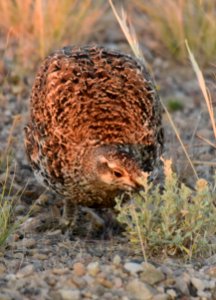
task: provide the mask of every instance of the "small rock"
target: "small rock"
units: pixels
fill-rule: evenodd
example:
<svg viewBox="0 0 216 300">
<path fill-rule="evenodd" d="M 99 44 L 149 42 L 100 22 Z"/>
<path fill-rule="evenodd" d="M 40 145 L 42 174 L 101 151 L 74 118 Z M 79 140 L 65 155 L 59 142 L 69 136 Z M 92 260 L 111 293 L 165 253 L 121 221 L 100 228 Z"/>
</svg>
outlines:
<svg viewBox="0 0 216 300">
<path fill-rule="evenodd" d="M 142 271 L 143 269 L 142 265 L 137 263 L 129 262 L 127 263 L 125 263 L 124 266 L 125 269 L 132 274 L 137 274 L 137 273 Z"/>
<path fill-rule="evenodd" d="M 5 277 L 5 279 L 12 282 L 16 280 L 16 275 L 11 273 L 9 275 L 8 273 Z"/>
<path fill-rule="evenodd" d="M 169 289 L 165 292 L 172 298 L 170 299 L 176 299 L 177 295 L 174 289 Z"/>
<path fill-rule="evenodd" d="M 212 266 L 210 267 L 206 270 L 206 272 L 207 274 L 212 277 L 216 277 L 216 266 Z"/>
<path fill-rule="evenodd" d="M 45 278 L 45 282 L 46 281 L 48 285 L 52 286 L 52 287 L 56 285 L 57 281 L 56 277 L 54 276 L 49 276 Z"/>
<path fill-rule="evenodd" d="M 161 270 L 159 269 L 158 269 L 151 264 L 149 263 L 143 263 L 142 266 L 142 270 L 143 270 L 140 276 L 141 280 L 147 283 L 152 285 L 161 281 L 165 279 L 165 277 Z"/>
<path fill-rule="evenodd" d="M 133 280 L 129 282 L 126 288 L 129 293 L 138 300 L 145 300 L 154 299 L 155 293 L 156 295 L 155 290 L 148 285 L 144 283 L 137 279 L 133 279 Z"/>
<path fill-rule="evenodd" d="M 216 283 L 215 280 L 212 280 L 208 281 L 208 288 L 210 289 L 214 289 L 216 287 Z"/>
<path fill-rule="evenodd" d="M 67 281 L 64 282 L 66 282 L 68 286 L 72 287 L 75 286 L 75 288 L 81 289 L 85 288 L 86 284 L 86 279 L 85 281 L 84 277 L 80 277 L 75 275 L 73 275 L 69 277 Z M 91 275 L 90 277 L 92 278 Z"/>
<path fill-rule="evenodd" d="M 10 300 L 13 298 L 9 297 L 11 296 L 0 292 L 0 300 Z"/>
<path fill-rule="evenodd" d="M 80 277 L 84 275 L 85 275 L 86 272 L 85 267 L 82 263 L 78 262 L 76 263 L 74 263 L 73 268 L 74 272 L 76 276 L 80 276 Z"/>
<path fill-rule="evenodd" d="M 24 238 L 22 241 L 22 246 L 26 248 L 30 248 L 30 249 L 35 247 L 36 245 L 36 241 L 33 239 Z"/>
<path fill-rule="evenodd" d="M 203 300 L 210 299 L 214 299 L 216 298 L 212 298 L 212 296 L 210 292 L 206 291 L 200 291 L 202 290 L 198 291 L 197 296 L 199 296 L 199 299 L 205 299 Z"/>
<path fill-rule="evenodd" d="M 190 281 L 191 277 L 190 274 L 189 274 L 186 272 L 184 272 L 183 274 L 182 272 L 181 279 L 185 281 L 184 282 L 188 285 L 189 285 L 191 280 Z"/>
<path fill-rule="evenodd" d="M 110 292 L 105 292 L 103 296 L 103 300 L 104 299 L 108 300 L 113 299 L 113 294 Z"/>
<path fill-rule="evenodd" d="M 52 271 L 53 274 L 58 275 L 63 275 L 68 273 L 69 271 L 69 269 L 67 268 L 54 268 Z"/>
<path fill-rule="evenodd" d="M 86 281 L 87 285 L 91 286 L 94 285 L 95 281 L 95 279 L 91 276 L 89 274 L 85 274 L 87 275 L 84 275 L 83 279 Z"/>
<path fill-rule="evenodd" d="M 4 273 L 5 273 L 6 269 L 6 266 L 2 263 L 0 263 L 0 275 Z M 0 297 L 0 299 L 1 299 L 1 298 Z"/>
<path fill-rule="evenodd" d="M 48 255 L 40 253 L 36 253 L 32 256 L 36 259 L 41 260 L 47 260 L 48 259 Z"/>
<path fill-rule="evenodd" d="M 169 295 L 162 293 L 164 294 L 159 294 L 154 296 L 154 300 L 168 300 L 169 299 Z"/>
<path fill-rule="evenodd" d="M 212 265 L 216 263 L 216 254 L 213 255 L 209 257 L 210 258 L 205 259 L 205 264 Z"/>
<path fill-rule="evenodd" d="M 34 272 L 34 265 L 30 264 L 24 267 L 20 270 L 17 272 L 16 276 L 17 278 L 21 278 L 26 277 L 30 275 Z"/>
<path fill-rule="evenodd" d="M 162 265 L 162 267 L 161 265 L 159 269 L 167 276 L 165 277 L 173 277 L 173 272 L 168 266 L 164 265 Z"/>
<path fill-rule="evenodd" d="M 98 277 L 97 280 L 98 283 L 103 286 L 107 288 L 112 288 L 113 287 L 113 283 L 109 280 L 107 280 L 107 279 L 102 277 Z"/>
<path fill-rule="evenodd" d="M 177 277 L 175 280 L 175 287 L 184 295 L 188 295 L 190 294 L 189 291 L 187 283 L 184 281 L 182 277 Z"/>
<path fill-rule="evenodd" d="M 121 257 L 119 255 L 115 255 L 113 259 L 113 263 L 114 265 L 119 266 L 121 262 Z"/>
<path fill-rule="evenodd" d="M 120 277 L 116 277 L 115 279 L 114 277 L 114 287 L 117 288 L 117 289 L 122 287 L 123 283 L 121 278 Z"/>
<path fill-rule="evenodd" d="M 205 289 L 205 285 L 203 280 L 193 277 L 191 278 L 191 282 L 196 289 L 202 291 Z"/>
<path fill-rule="evenodd" d="M 97 262 L 91 262 L 93 263 L 89 263 L 87 267 L 88 273 L 92 276 L 96 276 L 100 270 L 99 263 Z"/>
<path fill-rule="evenodd" d="M 77 300 L 81 299 L 80 297 L 81 295 L 79 290 L 73 289 L 62 289 L 58 290 L 58 293 L 61 295 L 62 299 L 63 300 Z"/>
</svg>

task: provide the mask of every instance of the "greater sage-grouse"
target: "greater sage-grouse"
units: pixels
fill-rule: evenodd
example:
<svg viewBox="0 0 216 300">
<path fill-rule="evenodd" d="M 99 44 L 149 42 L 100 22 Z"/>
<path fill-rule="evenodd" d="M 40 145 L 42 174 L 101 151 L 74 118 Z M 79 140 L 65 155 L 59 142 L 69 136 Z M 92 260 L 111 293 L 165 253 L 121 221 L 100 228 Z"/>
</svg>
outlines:
<svg viewBox="0 0 216 300">
<path fill-rule="evenodd" d="M 25 144 L 28 157 L 37 178 L 41 183 L 64 195 L 66 209 L 76 204 L 89 207 L 113 207 L 115 204 L 114 197 L 120 193 L 140 188 L 144 172 L 151 172 L 159 160 L 163 144 L 163 130 L 161 124 L 161 108 L 158 95 L 149 75 L 142 62 L 126 54 L 96 46 L 66 47 L 47 57 L 42 64 L 36 77 L 32 90 L 30 120 L 25 129 Z"/>
</svg>

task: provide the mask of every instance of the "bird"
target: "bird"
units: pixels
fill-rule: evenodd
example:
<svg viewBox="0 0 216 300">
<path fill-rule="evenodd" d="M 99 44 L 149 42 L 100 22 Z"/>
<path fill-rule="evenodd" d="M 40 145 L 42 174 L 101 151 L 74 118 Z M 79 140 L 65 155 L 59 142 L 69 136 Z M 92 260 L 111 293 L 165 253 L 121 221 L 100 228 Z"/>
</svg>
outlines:
<svg viewBox="0 0 216 300">
<path fill-rule="evenodd" d="M 28 122 L 25 128 L 25 138 L 24 143 L 27 156 L 36 177 L 41 184 L 63 196 L 65 212 L 68 218 L 72 218 L 74 207 L 79 206 L 90 208 L 113 208 L 115 204 L 115 197 L 129 191 L 136 191 L 143 187 L 143 177 L 146 173 L 151 174 L 158 165 L 163 148 L 164 140 L 164 132 L 162 124 L 162 109 L 159 96 L 154 83 L 143 62 L 137 58 L 118 50 L 110 49 L 96 45 L 86 45 L 82 46 L 68 46 L 55 51 L 44 59 L 36 76 L 32 89 L 30 100 L 30 109 Z"/>
</svg>

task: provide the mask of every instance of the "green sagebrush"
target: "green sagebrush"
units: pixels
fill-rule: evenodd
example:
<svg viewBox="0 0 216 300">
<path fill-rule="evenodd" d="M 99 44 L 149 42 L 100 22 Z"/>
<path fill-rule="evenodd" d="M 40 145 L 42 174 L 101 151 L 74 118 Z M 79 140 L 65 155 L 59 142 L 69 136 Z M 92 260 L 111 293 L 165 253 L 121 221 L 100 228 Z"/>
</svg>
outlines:
<svg viewBox="0 0 216 300">
<path fill-rule="evenodd" d="M 208 255 L 215 251 L 215 246 L 211 240 L 216 231 L 216 209 L 214 202 L 216 197 L 214 188 L 210 186 L 208 182 L 203 179 L 198 179 L 196 183 L 196 190 L 192 190 L 182 183 L 180 184 L 176 175 L 171 168 L 171 161 L 167 159 L 164 163 L 164 174 L 165 176 L 163 190 L 158 186 L 153 188 L 153 184 L 148 184 L 147 180 L 144 182 L 145 190 L 139 194 L 134 195 L 131 202 L 122 205 L 122 199 L 117 199 L 117 203 L 116 208 L 119 212 L 118 218 L 119 222 L 126 225 L 126 234 L 129 238 L 130 242 L 136 246 L 141 243 L 144 250 L 144 255 L 148 257 L 154 256 L 175 255 L 181 255 L 187 258 L 191 258 L 195 256 Z"/>
</svg>

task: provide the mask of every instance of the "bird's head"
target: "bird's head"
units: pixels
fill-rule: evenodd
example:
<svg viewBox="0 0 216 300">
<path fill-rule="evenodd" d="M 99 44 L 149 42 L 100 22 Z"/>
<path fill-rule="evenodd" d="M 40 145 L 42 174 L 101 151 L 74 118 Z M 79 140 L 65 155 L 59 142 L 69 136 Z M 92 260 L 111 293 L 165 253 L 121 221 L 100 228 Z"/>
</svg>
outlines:
<svg viewBox="0 0 216 300">
<path fill-rule="evenodd" d="M 98 184 L 109 190 L 123 190 L 128 191 L 137 190 L 143 187 L 144 183 L 144 179 L 146 178 L 147 174 L 141 169 L 138 157 L 126 148 L 123 149 L 115 146 L 104 146 L 96 150 L 92 159 L 92 164 L 94 171 L 94 178 L 97 180 Z"/>
</svg>

